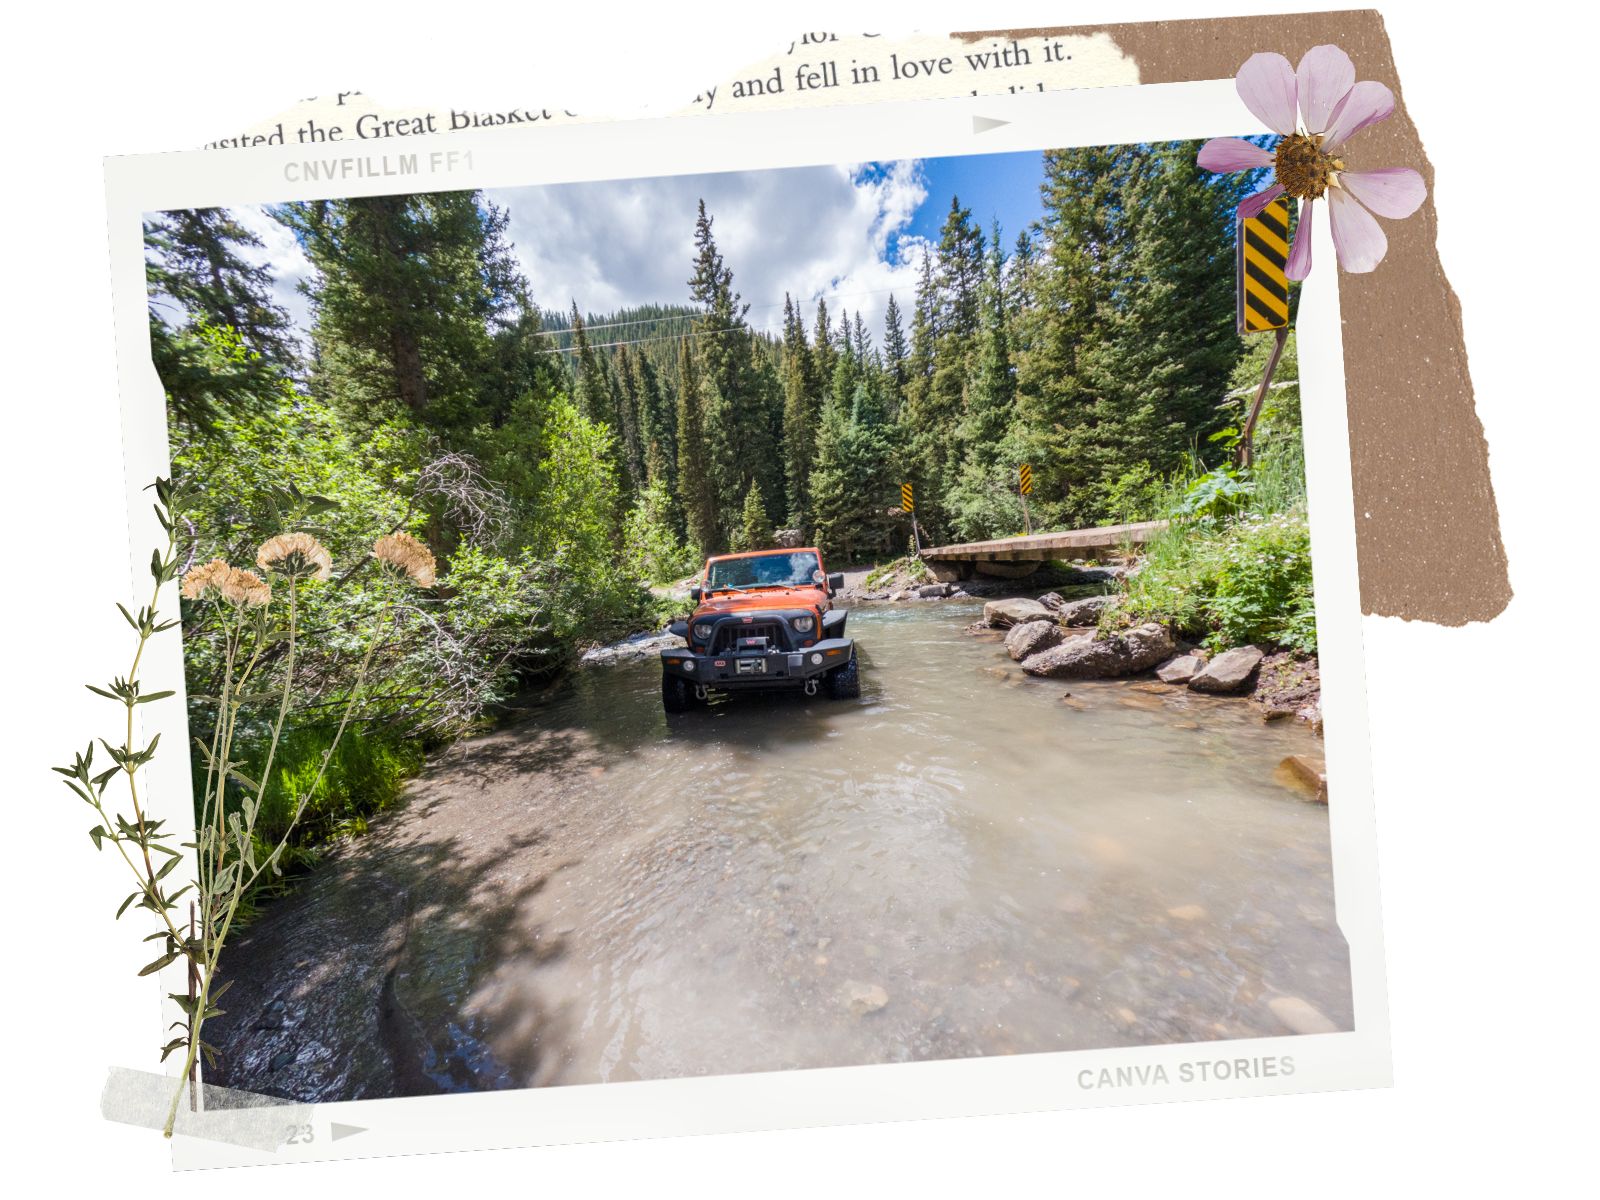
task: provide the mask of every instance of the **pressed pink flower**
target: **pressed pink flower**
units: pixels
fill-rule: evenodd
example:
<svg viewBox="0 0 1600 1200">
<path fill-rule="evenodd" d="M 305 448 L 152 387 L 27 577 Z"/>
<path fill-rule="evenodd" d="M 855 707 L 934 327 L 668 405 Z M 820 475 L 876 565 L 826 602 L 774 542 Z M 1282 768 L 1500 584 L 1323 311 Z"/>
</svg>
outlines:
<svg viewBox="0 0 1600 1200">
<path fill-rule="evenodd" d="M 1360 171 L 1347 170 L 1340 148 L 1355 133 L 1390 116 L 1396 103 L 1389 87 L 1374 81 L 1357 81 L 1351 59 L 1336 45 L 1320 45 L 1306 52 L 1296 69 L 1279 53 L 1255 53 L 1240 69 L 1235 82 L 1242 101 L 1256 118 L 1282 137 L 1273 152 L 1234 137 L 1209 140 L 1196 156 L 1199 167 L 1220 173 L 1271 167 L 1274 183 L 1240 202 L 1239 215 L 1252 218 L 1277 197 L 1287 195 L 1299 200 L 1300 218 L 1285 271 L 1291 279 L 1304 279 L 1311 269 L 1312 202 L 1326 197 L 1339 266 L 1356 274 L 1372 271 L 1387 252 L 1387 238 L 1374 215 L 1396 220 L 1413 214 L 1427 195 L 1420 173 L 1407 167 Z"/>
</svg>

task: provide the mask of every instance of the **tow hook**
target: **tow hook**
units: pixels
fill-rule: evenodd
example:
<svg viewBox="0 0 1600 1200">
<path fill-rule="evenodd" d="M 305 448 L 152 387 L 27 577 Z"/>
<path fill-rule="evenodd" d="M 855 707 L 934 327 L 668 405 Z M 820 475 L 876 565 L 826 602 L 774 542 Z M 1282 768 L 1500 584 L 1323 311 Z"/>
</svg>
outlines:
<svg viewBox="0 0 1600 1200">
<path fill-rule="evenodd" d="M 815 676 L 805 681 L 804 690 L 805 695 L 809 697 L 814 696 L 818 693 L 819 685 L 818 680 Z"/>
<path fill-rule="evenodd" d="M 696 684 L 694 690 L 694 696 L 697 701 L 705 701 L 708 697 L 707 687 L 703 684 Z"/>
</svg>

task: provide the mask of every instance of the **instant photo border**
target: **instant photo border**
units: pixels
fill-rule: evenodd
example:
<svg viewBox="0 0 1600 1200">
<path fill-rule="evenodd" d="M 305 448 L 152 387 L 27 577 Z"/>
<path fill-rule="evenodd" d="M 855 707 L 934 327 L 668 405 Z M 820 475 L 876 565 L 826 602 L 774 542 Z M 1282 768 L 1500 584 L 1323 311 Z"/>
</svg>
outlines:
<svg viewBox="0 0 1600 1200">
<path fill-rule="evenodd" d="M 1348 944 L 1355 1029 L 1349 1032 L 1233 1040 L 317 1104 L 310 1111 L 311 1132 L 270 1152 L 181 1133 L 174 1140 L 174 1166 L 181 1169 L 1031 1111 L 1385 1086 L 1391 1082 L 1388 1012 L 1380 915 L 1357 555 L 1338 281 L 1331 266 L 1306 283 L 1296 315 L 1331 805 L 1329 813 L 1337 919 Z M 169 470 L 164 394 L 150 357 L 141 217 L 160 210 L 965 155 L 1265 133 L 1239 102 L 1232 79 L 730 115 L 461 133 L 352 145 L 174 153 L 107 159 L 107 197 L 133 578 L 147 579 L 149 548 L 163 538 L 144 488 Z M 191 789 L 186 756 L 170 754 L 147 767 L 152 816 L 187 823 Z M 150 643 L 147 687 L 184 691 L 182 647 L 174 637 Z M 189 741 L 182 702 L 142 709 L 146 738 L 159 731 L 169 745 Z M 1278 1073 L 1219 1079 L 1198 1064 L 1270 1059 Z M 1325 221 L 1316 229 L 1318 261 L 1335 261 Z M 183 990 L 175 966 L 161 978 L 160 994 Z"/>
</svg>

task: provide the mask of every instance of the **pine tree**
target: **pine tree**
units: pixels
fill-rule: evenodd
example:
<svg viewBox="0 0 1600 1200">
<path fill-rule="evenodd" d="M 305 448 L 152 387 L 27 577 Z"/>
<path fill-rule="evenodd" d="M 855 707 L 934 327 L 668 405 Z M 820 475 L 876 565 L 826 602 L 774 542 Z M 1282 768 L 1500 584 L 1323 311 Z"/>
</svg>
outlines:
<svg viewBox="0 0 1600 1200">
<path fill-rule="evenodd" d="M 891 418 L 897 415 L 903 399 L 908 367 L 908 346 L 902 326 L 902 318 L 895 296 L 891 293 L 886 307 L 883 358 L 883 366 L 887 377 L 888 397 Z"/>
<path fill-rule="evenodd" d="M 724 544 L 704 436 L 703 387 L 696 355 L 686 339 L 680 347 L 677 407 L 678 453 L 678 495 L 683 511 L 688 537 L 705 556 L 714 553 Z"/>
<path fill-rule="evenodd" d="M 437 430 L 469 428 L 484 417 L 484 380 L 495 370 L 490 335 L 511 325 L 525 303 L 525 290 L 504 241 L 505 215 L 480 206 L 479 192 L 448 192 L 297 202 L 278 209 L 277 216 L 293 229 L 317 273 L 309 290 L 317 313 L 312 337 L 317 353 L 313 386 L 353 418 L 373 423 L 399 411 Z"/>
<path fill-rule="evenodd" d="M 281 370 L 292 372 L 298 368 L 299 354 L 288 313 L 272 298 L 274 276 L 267 266 L 247 263 L 240 250 L 261 250 L 264 244 L 259 236 L 244 227 L 229 211 L 217 207 L 164 212 L 144 224 L 144 238 L 147 251 L 147 279 L 153 306 L 160 318 L 163 302 L 176 303 L 182 319 L 162 321 L 170 329 L 193 322 L 234 330 L 240 345 Z"/>
<path fill-rule="evenodd" d="M 618 440 L 623 476 L 621 480 L 625 494 L 642 489 L 646 483 L 645 451 L 646 443 L 641 432 L 639 377 L 634 364 L 635 356 L 630 354 L 626 345 L 618 345 L 610 356 L 608 362 L 609 384 L 618 421 Z"/>
<path fill-rule="evenodd" d="M 803 530 L 808 526 L 809 478 L 815 453 L 816 390 L 811 375 L 812 358 L 803 324 L 787 293 L 785 299 L 784 340 L 782 349 L 783 421 L 783 455 L 785 470 L 785 495 L 788 507 L 788 524 Z"/>
<path fill-rule="evenodd" d="M 718 525 L 722 530 L 735 527 L 751 482 L 765 473 L 782 477 L 772 433 L 782 408 L 781 388 L 774 374 L 761 372 L 753 354 L 752 338 L 744 319 L 748 308 L 733 289 L 731 269 L 726 266 L 713 238 L 713 222 L 701 200 L 695 230 L 696 258 L 690 284 L 691 296 L 703 313 L 696 325 L 699 371 L 704 399 L 702 420 L 712 494 L 719 513 Z M 772 488 L 775 495 L 781 493 L 781 481 Z"/>
<path fill-rule="evenodd" d="M 1034 465 L 1036 507 L 1048 520 L 1077 524 L 1093 520 L 1098 486 L 1128 461 L 1118 427 L 1122 424 L 1114 399 L 1102 395 L 1099 386 L 1107 374 L 1095 357 L 1115 320 L 1118 286 L 1128 276 L 1129 234 L 1121 205 L 1136 151 L 1130 147 L 1089 147 L 1047 151 L 1042 192 L 1044 244 L 1037 272 L 1036 303 L 1024 325 L 1028 351 L 1019 363 L 1017 409 L 1020 422 L 1008 448 L 1014 458 Z"/>
<path fill-rule="evenodd" d="M 1013 534 L 1022 528 L 1021 508 L 1013 487 L 1017 463 L 1005 455 L 1006 441 L 1014 422 L 1015 385 L 1010 348 L 1010 312 L 1006 297 L 1006 263 L 1000 249 L 999 227 L 991 238 L 982 293 L 982 320 L 976 366 L 958 436 L 962 457 L 958 475 L 943 500 L 957 536 L 968 541 Z"/>
<path fill-rule="evenodd" d="M 819 297 L 813 328 L 812 369 L 811 374 L 817 388 L 816 403 L 819 410 L 831 383 L 835 366 L 836 350 L 833 343 L 833 333 L 825 300 Z"/>
<path fill-rule="evenodd" d="M 751 551 L 772 547 L 773 542 L 773 531 L 761 490 L 759 482 L 752 482 L 746 494 L 742 508 L 739 532 L 735 544 L 736 550 Z"/>
<path fill-rule="evenodd" d="M 961 207 L 958 198 L 952 196 L 951 209 L 942 228 L 938 251 L 938 285 L 942 303 L 941 334 L 965 338 L 976 332 L 980 322 L 981 296 L 984 274 L 984 248 L 982 232 L 972 223 L 970 210 Z"/>
<path fill-rule="evenodd" d="M 870 372 L 858 380 L 851 396 L 835 392 L 825 404 L 818 441 L 818 455 L 813 477 L 814 533 L 819 544 L 832 556 L 848 563 L 867 553 L 881 553 L 891 544 L 890 501 L 898 486 L 891 473 L 895 444 L 886 419 L 879 375 Z"/>
</svg>

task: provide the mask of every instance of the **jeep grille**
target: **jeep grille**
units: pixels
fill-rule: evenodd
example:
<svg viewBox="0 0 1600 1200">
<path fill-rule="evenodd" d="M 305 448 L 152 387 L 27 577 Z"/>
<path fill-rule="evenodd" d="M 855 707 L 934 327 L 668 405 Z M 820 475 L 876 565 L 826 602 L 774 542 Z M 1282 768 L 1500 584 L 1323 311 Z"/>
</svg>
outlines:
<svg viewBox="0 0 1600 1200">
<path fill-rule="evenodd" d="M 747 624 L 740 618 L 720 622 L 712 639 L 710 654 L 735 653 L 740 638 L 767 637 L 770 650 L 787 650 L 789 646 L 786 623 L 774 620 L 758 621 Z"/>
</svg>

